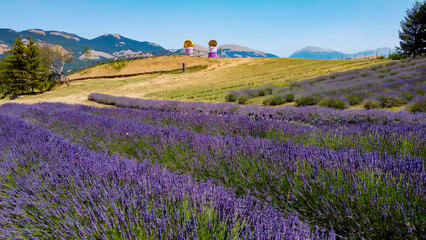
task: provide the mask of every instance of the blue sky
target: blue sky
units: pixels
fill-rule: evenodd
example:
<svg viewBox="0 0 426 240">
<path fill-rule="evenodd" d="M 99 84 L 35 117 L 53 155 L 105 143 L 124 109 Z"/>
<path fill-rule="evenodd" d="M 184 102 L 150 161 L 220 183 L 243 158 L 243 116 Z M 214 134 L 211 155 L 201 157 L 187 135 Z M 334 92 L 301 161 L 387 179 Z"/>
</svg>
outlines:
<svg viewBox="0 0 426 240">
<path fill-rule="evenodd" d="M 185 39 L 190 39 L 199 44 L 206 46 L 210 39 L 216 39 L 219 44 L 238 44 L 276 54 L 285 58 L 293 52 L 306 46 L 319 46 L 349 53 L 380 47 L 393 47 L 399 44 L 398 37 L 399 23 L 405 15 L 405 10 L 411 7 L 415 0 L 270 0 L 255 1 L 253 0 L 213 1 L 185 0 L 179 1 L 107 0 L 0 0 L 0 28 L 9 28 L 19 31 L 35 28 L 66 31 L 91 39 L 106 33 L 119 33 L 126 37 L 141 41 L 155 42 L 166 48 L 181 48 Z"/>
</svg>

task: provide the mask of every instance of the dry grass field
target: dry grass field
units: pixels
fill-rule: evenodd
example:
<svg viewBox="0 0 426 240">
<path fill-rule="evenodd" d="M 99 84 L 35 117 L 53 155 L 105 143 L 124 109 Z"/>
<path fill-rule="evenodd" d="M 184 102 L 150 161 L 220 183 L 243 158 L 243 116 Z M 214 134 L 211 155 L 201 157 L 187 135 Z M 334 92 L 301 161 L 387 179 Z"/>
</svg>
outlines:
<svg viewBox="0 0 426 240">
<path fill-rule="evenodd" d="M 181 56 L 172 56 L 137 60 L 120 63 L 110 63 L 90 68 L 69 76 L 70 79 L 104 76 L 141 73 L 141 76 L 118 78 L 93 79 L 74 81 L 68 86 L 58 86 L 53 90 L 42 94 L 25 96 L 12 101 L 20 103 L 53 102 L 76 103 L 92 104 L 87 99 L 88 93 L 95 92 L 132 97 L 158 99 L 174 99 L 188 101 L 200 101 L 217 102 L 224 101 L 224 96 L 228 90 L 255 87 L 267 84 L 273 84 L 277 86 L 285 86 L 288 82 L 311 78 L 321 75 L 358 68 L 362 68 L 387 61 L 381 60 L 356 61 L 352 60 L 322 60 L 278 58 L 272 59 L 261 58 L 257 59 L 211 59 Z M 178 71 L 159 74 L 143 74 L 148 72 L 163 71 L 170 71 L 180 68 L 184 60 L 190 69 L 186 74 Z M 2 99 L 0 103 L 11 102 L 7 99 Z"/>
</svg>

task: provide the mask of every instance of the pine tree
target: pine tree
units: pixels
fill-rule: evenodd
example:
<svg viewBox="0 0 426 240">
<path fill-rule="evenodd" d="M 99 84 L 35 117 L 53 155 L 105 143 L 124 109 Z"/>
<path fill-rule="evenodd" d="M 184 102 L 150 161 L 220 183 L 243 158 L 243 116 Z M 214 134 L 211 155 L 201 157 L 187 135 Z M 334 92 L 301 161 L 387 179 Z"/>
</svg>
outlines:
<svg viewBox="0 0 426 240">
<path fill-rule="evenodd" d="M 404 55 L 413 55 L 415 58 L 417 54 L 421 54 L 426 53 L 426 1 L 423 1 L 423 3 L 419 2 L 415 3 L 412 8 L 406 11 L 407 16 L 401 21 L 401 25 L 402 31 L 399 31 L 400 47 L 396 49 Z"/>
<path fill-rule="evenodd" d="M 28 82 L 28 86 L 33 93 L 35 89 L 43 90 L 47 84 L 48 78 L 48 73 L 49 69 L 45 65 L 42 60 L 40 56 L 41 50 L 35 43 L 32 37 L 29 34 L 28 38 L 28 42 L 27 49 L 25 57 L 26 58 L 27 70 L 30 75 L 29 81 Z"/>
<path fill-rule="evenodd" d="M 28 70 L 26 58 L 26 54 L 27 50 L 24 44 L 21 40 L 19 34 L 13 45 L 11 50 L 7 51 L 13 55 L 6 57 L 3 63 L 3 70 L 2 79 L 5 90 L 10 93 L 15 95 L 20 94 L 24 92 L 28 89 L 28 84 L 30 77 Z"/>
</svg>

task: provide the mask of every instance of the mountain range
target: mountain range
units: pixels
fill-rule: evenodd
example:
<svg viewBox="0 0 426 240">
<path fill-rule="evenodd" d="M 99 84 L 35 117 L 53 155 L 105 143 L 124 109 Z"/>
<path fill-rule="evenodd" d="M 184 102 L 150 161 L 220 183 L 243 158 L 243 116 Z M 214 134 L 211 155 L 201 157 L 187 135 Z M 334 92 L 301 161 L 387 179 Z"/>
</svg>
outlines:
<svg viewBox="0 0 426 240">
<path fill-rule="evenodd" d="M 66 65 L 65 69 L 73 69 L 81 67 L 103 59 L 109 59 L 140 53 L 152 51 L 165 50 L 162 46 L 148 41 L 138 41 L 127 38 L 119 34 L 105 34 L 93 39 L 87 39 L 75 34 L 59 31 L 47 31 L 40 29 L 32 29 L 19 32 L 9 29 L 0 29 L 0 57 L 4 56 L 13 44 L 19 33 L 25 43 L 26 39 L 30 34 L 38 44 L 47 43 L 57 45 L 63 49 L 74 54 L 73 62 Z M 222 48 L 222 57 L 233 58 L 264 57 L 278 57 L 278 56 L 260 51 L 237 45 L 223 45 L 217 48 Z M 90 50 L 90 56 L 86 57 L 82 54 L 87 45 Z M 208 51 L 208 48 L 197 44 L 195 48 L 204 51 Z"/>
<path fill-rule="evenodd" d="M 376 52 L 378 56 L 387 56 L 394 51 L 390 48 L 384 47 L 373 50 L 368 50 L 360 52 L 354 53 L 344 53 L 331 49 L 327 49 L 319 47 L 313 46 L 309 46 L 297 51 L 288 57 L 291 58 L 296 58 L 319 59 L 342 59 L 340 58 L 346 59 L 358 57 L 371 56 L 376 56 Z"/>
</svg>

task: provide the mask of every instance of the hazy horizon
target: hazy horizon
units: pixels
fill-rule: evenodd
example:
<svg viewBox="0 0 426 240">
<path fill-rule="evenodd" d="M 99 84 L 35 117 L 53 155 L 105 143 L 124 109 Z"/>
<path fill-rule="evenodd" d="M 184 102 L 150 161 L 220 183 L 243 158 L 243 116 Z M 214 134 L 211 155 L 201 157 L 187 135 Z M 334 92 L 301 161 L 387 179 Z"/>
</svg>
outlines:
<svg viewBox="0 0 426 240">
<path fill-rule="evenodd" d="M 125 2 L 112 0 L 98 1 L 76 1 L 24 0 L 8 1 L 0 0 L 0 7 L 3 11 L 0 16 L 1 28 L 8 28 L 18 31 L 37 29 L 63 31 L 76 34 L 85 38 L 92 39 L 107 33 L 117 33 L 134 40 L 154 42 L 166 48 L 181 48 L 184 40 L 189 39 L 200 45 L 206 46 L 210 39 L 216 39 L 220 45 L 227 44 L 236 44 L 286 57 L 294 52 L 307 46 L 315 46 L 350 53 L 385 47 L 394 48 L 399 42 L 398 36 L 399 24 L 405 14 L 406 9 L 412 6 L 415 0 L 339 1 L 335 0 L 321 1 L 235 1 L 231 3 L 224 1 L 217 1 L 213 4 L 205 1 L 192 2 L 188 1 L 161 1 L 151 2 L 130 0 Z"/>
</svg>

